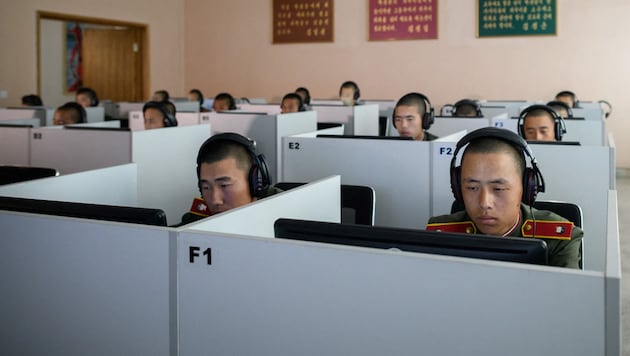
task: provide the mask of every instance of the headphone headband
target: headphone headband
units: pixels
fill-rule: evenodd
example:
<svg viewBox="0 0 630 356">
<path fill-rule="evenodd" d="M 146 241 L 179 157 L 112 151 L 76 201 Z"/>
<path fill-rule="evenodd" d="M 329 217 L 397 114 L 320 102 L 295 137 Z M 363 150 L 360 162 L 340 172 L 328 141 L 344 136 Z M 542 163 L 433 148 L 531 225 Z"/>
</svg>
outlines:
<svg viewBox="0 0 630 356">
<path fill-rule="evenodd" d="M 471 132 L 458 141 L 451 162 L 450 174 L 451 182 L 451 188 L 454 196 L 457 201 L 463 202 L 463 197 L 461 189 L 461 166 L 456 166 L 458 153 L 463 147 L 476 140 L 484 138 L 493 138 L 504 141 L 521 152 L 530 159 L 531 168 L 525 168 L 522 179 L 523 189 L 521 202 L 532 206 L 538 193 L 545 191 L 545 185 L 543 176 L 537 166 L 537 162 L 526 141 L 514 132 L 505 129 L 493 127 L 485 127 Z"/>
</svg>

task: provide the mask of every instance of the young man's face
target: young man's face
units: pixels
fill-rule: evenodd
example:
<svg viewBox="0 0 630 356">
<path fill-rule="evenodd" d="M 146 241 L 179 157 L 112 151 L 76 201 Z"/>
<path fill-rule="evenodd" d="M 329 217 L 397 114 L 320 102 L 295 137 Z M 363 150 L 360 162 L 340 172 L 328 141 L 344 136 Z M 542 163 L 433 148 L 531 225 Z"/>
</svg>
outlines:
<svg viewBox="0 0 630 356">
<path fill-rule="evenodd" d="M 531 141 L 556 141 L 555 138 L 554 121 L 550 114 L 545 112 L 544 114 L 536 115 L 528 114 L 523 121 L 523 130 L 526 140 Z"/>
<path fill-rule="evenodd" d="M 153 108 L 149 108 L 144 111 L 144 125 L 146 130 L 152 129 L 163 128 L 164 126 L 164 115 L 159 109 Z"/>
<path fill-rule="evenodd" d="M 225 111 L 229 110 L 229 104 L 228 100 L 222 99 L 220 100 L 214 100 L 213 105 L 212 111 L 219 112 Z"/>
<path fill-rule="evenodd" d="M 405 105 L 400 105 L 395 108 L 394 115 L 394 124 L 401 137 L 411 137 L 415 140 L 423 141 L 424 135 L 424 131 L 422 128 L 422 121 L 420 113 L 418 111 L 418 107 L 414 105 L 409 106 Z"/>
<path fill-rule="evenodd" d="M 200 173 L 199 182 L 203 198 L 208 207 L 211 216 L 249 203 L 255 200 L 250 194 L 247 176 L 248 173 L 238 167 L 236 158 L 230 157 L 223 160 L 211 163 L 202 163 L 200 167 Z"/>
<path fill-rule="evenodd" d="M 291 113 L 298 112 L 299 110 L 299 103 L 298 99 L 293 98 L 284 99 L 281 105 L 281 113 Z"/>
<path fill-rule="evenodd" d="M 87 94 L 81 93 L 76 96 L 76 102 L 85 108 L 90 107 L 91 105 L 91 100 L 89 96 Z"/>
<path fill-rule="evenodd" d="M 561 96 L 556 96 L 555 100 L 560 101 L 566 103 L 569 107 L 573 107 L 574 106 L 574 102 L 572 96 L 570 95 L 559 95 Z"/>
<path fill-rule="evenodd" d="M 350 87 L 345 87 L 340 89 L 340 98 L 343 103 L 348 106 L 351 106 L 355 104 L 354 95 L 354 89 Z"/>
<path fill-rule="evenodd" d="M 466 211 L 480 232 L 484 234 L 502 236 L 515 225 L 519 217 L 522 192 L 522 178 L 513 157 L 504 151 L 497 153 L 466 153 L 463 158 L 461 170 L 461 187 Z"/>
<path fill-rule="evenodd" d="M 63 125 L 74 124 L 78 122 L 74 119 L 74 118 L 72 110 L 56 110 L 54 114 L 53 121 L 53 125 Z"/>
</svg>

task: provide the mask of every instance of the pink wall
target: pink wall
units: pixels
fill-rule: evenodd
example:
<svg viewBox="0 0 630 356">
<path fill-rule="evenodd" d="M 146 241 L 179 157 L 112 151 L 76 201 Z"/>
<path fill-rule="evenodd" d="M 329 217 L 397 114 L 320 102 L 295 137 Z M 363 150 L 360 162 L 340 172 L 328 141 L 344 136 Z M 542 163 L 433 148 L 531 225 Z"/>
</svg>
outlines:
<svg viewBox="0 0 630 356">
<path fill-rule="evenodd" d="M 420 91 L 428 95 L 436 107 L 464 98 L 550 100 L 556 92 L 566 89 L 575 91 L 581 100 L 606 99 L 614 105 L 614 112 L 608 123 L 608 128 L 616 137 L 618 164 L 621 168 L 630 166 L 630 102 L 625 97 L 625 86 L 630 84 L 630 46 L 628 41 L 630 4 L 627 0 L 590 1 L 586 0 L 558 0 L 558 36 L 479 39 L 475 37 L 475 1 L 439 0 L 439 40 L 372 42 L 367 41 L 367 0 L 335 0 L 334 43 L 271 45 L 271 1 L 221 0 L 185 0 L 185 88 L 199 87 L 208 97 L 220 91 L 227 91 L 237 96 L 260 97 L 275 100 L 298 86 L 308 86 L 314 98 L 334 97 L 341 82 L 349 79 L 357 81 L 361 88 L 363 98 L 397 98 L 408 91 Z"/>
</svg>

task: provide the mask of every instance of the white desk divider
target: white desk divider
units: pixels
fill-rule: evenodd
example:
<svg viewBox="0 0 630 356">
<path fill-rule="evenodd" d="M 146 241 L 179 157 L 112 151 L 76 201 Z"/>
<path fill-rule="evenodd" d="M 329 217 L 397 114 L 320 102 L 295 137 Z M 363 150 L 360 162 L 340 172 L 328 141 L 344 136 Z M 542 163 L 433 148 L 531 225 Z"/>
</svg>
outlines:
<svg viewBox="0 0 630 356">
<path fill-rule="evenodd" d="M 23 118 L 25 119 L 5 120 L 0 120 L 0 127 L 7 126 L 20 126 L 37 127 L 41 127 L 41 120 L 38 118 Z"/>
<path fill-rule="evenodd" d="M 145 129 L 144 126 L 144 121 L 143 114 L 142 110 L 138 111 L 134 110 L 135 111 L 129 111 L 128 114 L 128 126 L 130 130 L 135 131 L 141 131 Z"/>
<path fill-rule="evenodd" d="M 31 131 L 34 129 L 30 127 L 22 127 L 2 126 L 0 129 L 0 164 L 15 165 L 30 165 L 30 159 L 29 154 L 30 152 L 30 145 Z"/>
<path fill-rule="evenodd" d="M 252 113 L 238 112 L 230 111 L 232 112 L 215 113 L 217 112 L 201 113 L 200 118 L 201 123 L 211 123 L 213 134 L 225 132 L 235 132 L 255 140 L 257 152 L 264 155 L 268 164 L 270 171 L 275 182 L 281 174 L 282 158 L 282 137 L 302 133 L 317 131 L 317 113 L 313 111 L 308 111 L 295 113 L 274 115 L 269 115 L 258 113 Z"/>
<path fill-rule="evenodd" d="M 473 131 L 477 129 L 489 126 L 490 122 L 488 118 L 456 117 L 436 116 L 433 124 L 428 131 L 433 134 L 439 137 L 446 136 L 459 131 L 464 130 Z M 396 133 L 398 133 L 395 129 Z"/>
<path fill-rule="evenodd" d="M 215 354 L 236 354 L 320 355 L 335 354 L 360 355 L 413 354 L 421 350 L 423 354 L 448 355 L 468 354 L 475 355 L 609 355 L 610 343 L 619 342 L 618 310 L 616 315 L 608 315 L 607 297 L 618 303 L 620 295 L 610 294 L 604 273 L 444 256 L 243 236 L 224 233 L 183 231 L 178 241 L 179 299 L 179 350 L 182 355 L 207 353 L 210 347 Z M 553 342 L 523 342 L 523 334 L 530 340 L 553 340 Z"/>
<path fill-rule="evenodd" d="M 431 178 L 430 193 L 432 202 L 430 216 L 442 215 L 450 213 L 451 206 L 454 199 L 450 184 L 450 169 L 452 157 L 455 152 L 457 142 L 469 132 L 466 129 L 447 136 L 441 137 L 431 142 L 431 166 L 430 170 Z M 448 179 L 445 178 L 445 173 L 449 175 Z M 426 227 L 428 220 L 424 222 Z M 458 158 L 461 159 L 461 152 Z M 459 161 L 456 163 L 459 165 Z"/>
<path fill-rule="evenodd" d="M 317 112 L 317 122 L 331 122 L 345 124 L 345 135 L 379 135 L 379 106 L 376 104 L 370 104 L 353 106 L 323 105 L 318 104 L 312 106 L 312 109 Z"/>
<path fill-rule="evenodd" d="M 601 120 L 573 120 L 569 119 L 564 121 L 566 126 L 566 134 L 563 135 L 563 141 L 575 141 L 580 142 L 581 145 L 594 145 L 601 146 L 605 145 L 606 134 L 605 121 Z M 504 128 L 518 133 L 518 116 L 510 118 L 500 117 L 495 117 L 490 120 L 490 126 Z"/>
<path fill-rule="evenodd" d="M 342 183 L 346 184 L 370 186 L 375 190 L 375 225 L 398 227 L 423 228 L 428 220 L 430 212 L 430 142 L 400 140 L 344 138 L 318 138 L 293 136 L 283 138 L 283 173 L 279 181 L 288 182 L 310 182 L 320 178 L 336 174 L 341 175 Z"/>
<path fill-rule="evenodd" d="M 33 118 L 37 117 L 37 109 L 19 108 L 0 108 L 0 121 L 6 120 L 27 119 Z"/>
<path fill-rule="evenodd" d="M 391 117 L 395 108 L 395 106 L 397 101 L 395 100 L 367 99 L 363 101 L 363 104 L 377 104 L 379 107 L 379 116 L 382 117 Z"/>
<path fill-rule="evenodd" d="M 0 343 L 5 354 L 120 355 L 177 355 L 177 334 L 175 236 L 168 229 L 129 224 L 0 211 L 0 225 L 4 227 L 0 239 L 0 280 L 2 287 L 0 310 L 4 322 L 0 323 Z"/>
<path fill-rule="evenodd" d="M 281 104 L 240 104 L 239 107 L 243 112 L 262 112 L 273 115 L 281 114 Z"/>
<path fill-rule="evenodd" d="M 178 122 L 178 126 L 184 126 L 199 125 L 200 121 L 199 114 L 199 112 L 179 112 L 179 110 L 176 114 L 176 118 Z"/>
<path fill-rule="evenodd" d="M 174 104 L 176 109 L 176 113 L 196 113 L 200 112 L 200 105 L 198 101 L 173 101 L 173 105 Z"/>
<path fill-rule="evenodd" d="M 274 238 L 274 222 L 280 218 L 286 218 L 332 222 L 340 222 L 341 216 L 340 187 L 341 181 L 340 176 L 331 176 L 248 204 L 185 226 L 186 230 L 218 232 L 232 234 Z"/>
<path fill-rule="evenodd" d="M 339 99 L 311 99 L 311 105 L 315 105 L 336 106 L 344 106 L 344 103 Z"/>
<path fill-rule="evenodd" d="M 622 338 L 621 317 L 622 313 L 621 302 L 621 255 L 619 227 L 618 204 L 617 190 L 609 190 L 607 211 L 608 211 L 606 247 L 606 263 L 605 270 L 606 280 L 605 285 L 606 289 L 605 292 L 606 298 L 605 302 L 606 308 L 606 350 L 607 354 L 616 355 L 621 355 L 622 345 Z"/>
<path fill-rule="evenodd" d="M 580 103 L 580 107 L 576 108 L 572 108 L 573 116 L 578 117 L 584 118 L 586 120 L 593 120 L 597 121 L 605 119 L 604 113 L 599 103 L 594 103 L 593 105 L 589 105 L 585 103 Z"/>
<path fill-rule="evenodd" d="M 108 121 L 94 122 L 89 123 L 77 124 L 66 125 L 64 126 L 71 127 L 83 127 L 104 128 L 121 128 L 121 121 L 119 120 L 112 120 Z"/>
<path fill-rule="evenodd" d="M 33 129 L 30 144 L 30 165 L 35 166 L 55 168 L 62 174 L 66 174 L 117 165 L 131 163 L 131 132 L 126 130 L 87 128 L 80 129 L 72 128 L 64 128 L 56 126 Z"/>
<path fill-rule="evenodd" d="M 192 199 L 200 193 L 197 187 L 196 164 L 196 159 L 200 145 L 210 136 L 210 125 L 201 125 L 177 127 L 132 132 L 132 161 L 138 165 L 138 205 L 142 207 L 159 208 L 165 211 L 169 225 L 179 223 L 183 214 L 190 210 Z"/>
<path fill-rule="evenodd" d="M 102 122 L 104 121 L 105 115 L 104 107 L 98 106 L 96 107 L 89 107 L 85 108 L 87 116 L 87 123 L 91 123 Z"/>
<path fill-rule="evenodd" d="M 612 133 L 608 133 L 607 138 L 608 136 L 607 143 L 610 150 L 610 158 L 609 173 L 610 183 L 609 188 L 612 190 L 616 190 L 616 147 L 614 137 Z"/>
<path fill-rule="evenodd" d="M 122 165 L 45 178 L 0 186 L 0 196 L 62 201 L 108 205 L 129 206 L 138 206 L 138 179 L 138 168 L 136 164 L 131 163 Z"/>
</svg>

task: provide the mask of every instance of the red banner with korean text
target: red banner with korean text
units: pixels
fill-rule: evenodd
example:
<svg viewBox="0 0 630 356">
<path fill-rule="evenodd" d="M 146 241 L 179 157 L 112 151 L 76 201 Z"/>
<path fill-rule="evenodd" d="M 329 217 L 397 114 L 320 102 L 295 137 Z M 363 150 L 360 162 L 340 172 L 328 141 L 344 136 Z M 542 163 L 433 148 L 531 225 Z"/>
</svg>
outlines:
<svg viewBox="0 0 630 356">
<path fill-rule="evenodd" d="M 369 0 L 369 40 L 373 41 L 384 40 L 432 39 L 437 39 L 438 33 L 438 0 Z"/>
</svg>

